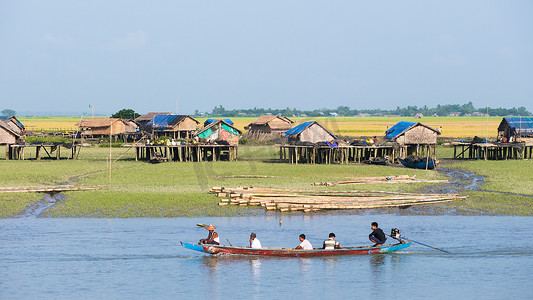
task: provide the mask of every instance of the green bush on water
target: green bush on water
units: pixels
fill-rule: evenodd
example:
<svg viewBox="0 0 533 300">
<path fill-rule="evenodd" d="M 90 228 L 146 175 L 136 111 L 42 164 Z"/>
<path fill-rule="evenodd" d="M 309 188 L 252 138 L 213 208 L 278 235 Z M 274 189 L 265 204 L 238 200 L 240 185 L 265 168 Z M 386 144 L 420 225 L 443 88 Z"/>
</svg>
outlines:
<svg viewBox="0 0 533 300">
<path fill-rule="evenodd" d="M 336 186 L 332 187 L 312 186 L 312 182 L 328 182 L 366 176 L 382 176 L 407 175 L 425 179 L 443 179 L 433 171 L 418 170 L 357 164 L 353 165 L 322 165 L 274 163 L 263 162 L 279 158 L 279 148 L 267 146 L 240 146 L 238 162 L 167 163 L 155 164 L 134 161 L 134 151 L 129 148 L 112 149 L 111 189 L 65 193 L 65 199 L 45 212 L 46 217 L 110 217 L 115 218 L 146 217 L 211 216 L 233 216 L 263 213 L 260 207 L 218 206 L 218 198 L 207 191 L 214 186 L 234 187 L 239 186 L 256 186 L 276 188 L 329 190 L 333 191 L 348 190 L 372 190 L 414 192 L 432 185 L 427 183 L 413 184 L 384 184 Z M 107 161 L 109 149 L 96 147 L 92 148 L 82 147 L 78 160 L 14 161 L 1 161 L 4 172 L 0 174 L 0 186 L 26 186 L 59 184 L 72 181 L 84 185 L 109 185 L 109 166 Z M 425 205 L 400 211 L 404 213 L 446 214 L 484 214 L 533 215 L 532 198 L 526 197 L 467 191 L 470 199 L 433 205 Z M 450 164 L 446 167 L 463 168 L 487 177 L 484 188 L 533 195 L 532 178 L 530 172 L 533 161 L 518 161 L 496 162 L 472 161 Z M 23 211 L 28 205 L 41 199 L 41 194 L 26 194 L 0 193 L 1 217 L 15 216 Z M 227 178 L 228 175 L 266 175 L 275 177 L 263 178 Z M 451 152 L 447 149 L 438 149 L 441 158 Z"/>
</svg>

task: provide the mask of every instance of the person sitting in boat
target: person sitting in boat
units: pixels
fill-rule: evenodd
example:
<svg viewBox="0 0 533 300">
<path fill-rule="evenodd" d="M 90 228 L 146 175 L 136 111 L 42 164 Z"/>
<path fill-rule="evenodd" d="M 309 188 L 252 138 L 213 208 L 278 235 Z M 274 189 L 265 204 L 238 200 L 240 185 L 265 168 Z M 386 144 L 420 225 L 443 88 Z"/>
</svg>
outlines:
<svg viewBox="0 0 533 300">
<path fill-rule="evenodd" d="M 376 246 L 380 246 L 385 243 L 386 239 L 384 232 L 379 228 L 378 227 L 378 223 L 376 222 L 372 222 L 371 224 L 371 228 L 373 231 L 369 236 L 370 241 L 374 242 L 375 243 L 374 247 Z"/>
<path fill-rule="evenodd" d="M 335 235 L 334 233 L 330 233 L 329 236 L 329 238 L 324 241 L 323 244 L 323 249 L 329 250 L 340 249 L 340 243 L 337 241 L 335 241 Z"/>
<path fill-rule="evenodd" d="M 251 248 L 260 249 L 262 248 L 260 241 L 256 237 L 256 233 L 252 232 L 250 235 L 250 246 Z"/>
<path fill-rule="evenodd" d="M 205 227 L 209 232 L 208 236 L 206 239 L 202 239 L 200 240 L 200 244 L 210 244 L 219 245 L 220 243 L 220 239 L 218 233 L 215 232 L 216 227 L 212 225 L 209 225 Z"/>
<path fill-rule="evenodd" d="M 299 246 L 296 247 L 296 249 L 309 250 L 313 250 L 313 248 L 311 244 L 306 238 L 305 234 L 301 234 L 299 237 L 300 242 L 301 242 Z"/>
</svg>

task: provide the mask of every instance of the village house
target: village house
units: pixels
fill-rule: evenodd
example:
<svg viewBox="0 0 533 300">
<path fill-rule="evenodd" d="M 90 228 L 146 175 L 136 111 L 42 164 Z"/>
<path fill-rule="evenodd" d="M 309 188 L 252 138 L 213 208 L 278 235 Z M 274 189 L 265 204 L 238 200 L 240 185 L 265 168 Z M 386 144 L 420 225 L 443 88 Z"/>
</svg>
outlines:
<svg viewBox="0 0 533 300">
<path fill-rule="evenodd" d="M 145 130 L 152 133 L 156 136 L 167 136 L 171 137 L 175 139 L 187 139 L 191 138 L 193 134 L 198 128 L 199 122 L 193 118 L 187 115 L 157 115 L 150 121 L 145 125 Z"/>
<path fill-rule="evenodd" d="M 201 129 L 194 133 L 194 137 L 200 142 L 211 143 L 223 144 L 228 145 L 238 145 L 241 131 L 234 127 L 230 124 L 224 120 L 217 120 L 212 122 L 205 127 Z"/>
<path fill-rule="evenodd" d="M 291 129 L 294 122 L 287 118 L 281 116 L 263 115 L 250 124 L 244 128 L 248 130 L 246 137 L 252 139 L 261 139 L 268 140 L 277 138 L 281 137 L 286 131 Z"/>
<path fill-rule="evenodd" d="M 12 116 L 0 116 L 0 144 L 15 144 L 19 142 L 21 138 L 25 133 L 25 127 L 16 117 Z"/>
<path fill-rule="evenodd" d="M 502 142 L 506 142 L 527 141 L 533 140 L 533 118 L 529 117 L 504 117 L 498 127 L 498 141 Z"/>
<path fill-rule="evenodd" d="M 409 155 L 421 155 L 424 150 L 426 155 L 435 158 L 435 150 L 437 142 L 437 136 L 441 134 L 439 130 L 430 127 L 419 122 L 400 121 L 385 132 L 385 138 L 394 142 L 399 149 L 399 157 L 405 157 Z"/>
<path fill-rule="evenodd" d="M 80 129 L 81 136 L 85 138 L 96 138 L 114 136 L 124 136 L 134 134 L 136 134 L 138 127 L 136 123 L 130 120 L 126 120 L 117 118 L 93 118 L 89 119 L 84 119 L 76 124 Z"/>
<path fill-rule="evenodd" d="M 337 137 L 332 133 L 316 121 L 310 121 L 300 124 L 286 132 L 284 136 L 288 138 L 288 142 L 294 144 L 307 142 L 310 143 L 315 143 L 335 140 Z"/>
</svg>

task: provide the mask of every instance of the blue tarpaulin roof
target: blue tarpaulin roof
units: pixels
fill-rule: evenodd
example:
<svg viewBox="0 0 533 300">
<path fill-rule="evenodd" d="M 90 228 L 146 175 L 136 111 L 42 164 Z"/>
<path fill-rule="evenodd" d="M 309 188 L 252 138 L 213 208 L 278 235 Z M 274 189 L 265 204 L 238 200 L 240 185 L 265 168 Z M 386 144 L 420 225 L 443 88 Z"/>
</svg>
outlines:
<svg viewBox="0 0 533 300">
<path fill-rule="evenodd" d="M 389 139 L 394 139 L 392 138 L 396 137 L 412 126 L 416 124 L 415 122 L 404 121 L 400 121 L 392 127 L 386 131 L 385 136 L 385 137 Z"/>
<path fill-rule="evenodd" d="M 15 116 L 0 116 L 0 119 L 3 119 L 8 120 L 14 117 Z M 17 125 L 21 127 L 21 128 L 25 128 L 24 126 L 19 120 L 15 118 L 16 122 L 17 120 Z"/>
<path fill-rule="evenodd" d="M 316 121 L 309 121 L 298 125 L 291 129 L 287 131 L 286 130 L 285 137 L 287 137 L 292 135 L 296 135 L 300 133 L 313 123 Z"/>
<path fill-rule="evenodd" d="M 208 119 L 204 122 L 204 126 L 208 126 L 207 125 L 212 123 L 218 121 L 218 119 Z M 221 119 L 228 124 L 232 125 L 235 123 L 230 119 Z"/>
<path fill-rule="evenodd" d="M 505 117 L 498 128 L 499 132 L 500 131 L 504 130 L 505 123 L 506 121 L 509 126 L 509 127 L 514 128 L 517 132 L 521 131 L 521 133 L 533 133 L 533 118 L 531 117 Z"/>
</svg>

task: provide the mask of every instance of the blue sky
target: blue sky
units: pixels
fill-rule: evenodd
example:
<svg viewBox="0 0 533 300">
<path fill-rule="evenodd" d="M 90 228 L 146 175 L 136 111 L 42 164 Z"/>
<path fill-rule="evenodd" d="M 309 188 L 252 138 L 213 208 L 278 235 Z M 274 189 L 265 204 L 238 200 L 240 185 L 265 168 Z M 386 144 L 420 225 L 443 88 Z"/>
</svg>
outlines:
<svg viewBox="0 0 533 300">
<path fill-rule="evenodd" d="M 44 113 L 49 112 L 76 113 L 89 112 L 89 104 L 94 104 L 96 113 L 110 114 L 122 108 L 131 108 L 141 113 L 152 111 L 175 111 L 177 99 L 179 112 L 210 111 L 214 106 L 223 105 L 226 109 L 259 107 L 308 109 L 333 108 L 343 105 L 358 109 L 383 108 L 412 105 L 462 104 L 472 101 L 476 107 L 524 107 L 533 112 L 533 1 L 185 1 L 5 1 L 0 1 L 0 109 L 10 108 L 20 112 Z"/>
</svg>

